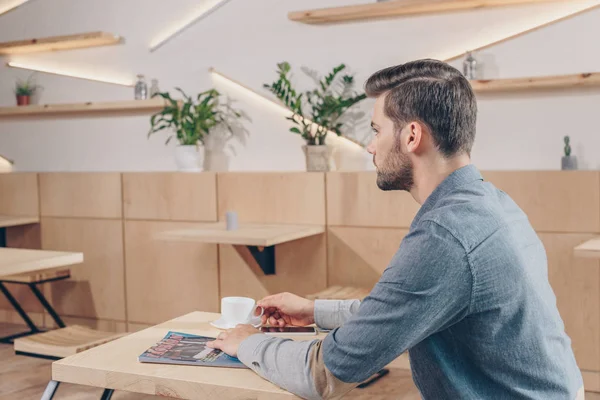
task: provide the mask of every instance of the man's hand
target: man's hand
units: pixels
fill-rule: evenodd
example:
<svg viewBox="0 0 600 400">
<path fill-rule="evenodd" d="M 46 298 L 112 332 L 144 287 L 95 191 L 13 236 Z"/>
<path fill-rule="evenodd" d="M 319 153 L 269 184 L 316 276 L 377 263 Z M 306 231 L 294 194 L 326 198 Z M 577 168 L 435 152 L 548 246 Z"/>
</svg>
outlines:
<svg viewBox="0 0 600 400">
<path fill-rule="evenodd" d="M 289 293 L 282 293 L 266 297 L 258 302 L 257 305 L 263 307 L 265 311 L 262 317 L 262 323 L 280 327 L 289 326 L 306 326 L 314 323 L 314 301 L 309 300 Z"/>
<path fill-rule="evenodd" d="M 219 334 L 215 341 L 207 342 L 207 347 L 221 350 L 232 357 L 237 357 L 237 352 L 242 342 L 250 336 L 261 332 L 259 330 L 250 325 L 239 324 L 235 328 Z"/>
</svg>

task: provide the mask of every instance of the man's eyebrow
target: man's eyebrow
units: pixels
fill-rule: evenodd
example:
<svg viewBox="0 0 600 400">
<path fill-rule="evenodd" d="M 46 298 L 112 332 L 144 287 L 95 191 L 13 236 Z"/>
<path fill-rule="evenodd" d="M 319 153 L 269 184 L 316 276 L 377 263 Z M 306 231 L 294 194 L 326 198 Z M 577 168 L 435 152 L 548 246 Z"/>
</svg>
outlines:
<svg viewBox="0 0 600 400">
<path fill-rule="evenodd" d="M 375 124 L 372 120 L 370 126 L 374 128 L 379 128 L 379 127 L 376 123 Z"/>
</svg>

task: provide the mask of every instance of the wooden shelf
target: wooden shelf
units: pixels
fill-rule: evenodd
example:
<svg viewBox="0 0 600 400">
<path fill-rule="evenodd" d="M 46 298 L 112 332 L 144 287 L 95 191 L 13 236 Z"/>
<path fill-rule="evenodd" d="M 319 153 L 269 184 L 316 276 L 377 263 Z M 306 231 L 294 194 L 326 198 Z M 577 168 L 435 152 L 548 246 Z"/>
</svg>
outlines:
<svg viewBox="0 0 600 400">
<path fill-rule="evenodd" d="M 287 14 L 290 20 L 311 24 L 321 24 L 364 20 L 407 16 L 423 14 L 430 14 L 457 11 L 464 11 L 496 7 L 559 2 L 561 0 L 463 0 L 459 1 L 453 0 L 400 0 L 339 7 L 298 11 Z"/>
<path fill-rule="evenodd" d="M 116 114 L 120 113 L 127 114 L 150 113 L 159 111 L 165 106 L 165 100 L 161 98 L 152 98 L 154 99 L 110 102 L 95 102 L 64 104 L 52 104 L 6 107 L 0 107 L 0 119 L 7 118 L 31 117 L 49 115 L 64 115 L 68 116 L 72 115 L 99 114 Z"/>
<path fill-rule="evenodd" d="M 555 76 L 532 77 L 490 80 L 480 80 L 470 81 L 475 93 L 507 92 L 512 91 L 534 90 L 543 89 L 562 89 L 578 87 L 585 87 L 600 86 L 600 73 L 584 73 L 580 74 Z"/>
<path fill-rule="evenodd" d="M 575 247 L 574 252 L 575 256 L 580 257 L 587 258 L 591 258 L 600 259 L 600 237 L 595 237 L 597 238 L 592 239 L 581 244 Z"/>
<path fill-rule="evenodd" d="M 0 228 L 10 227 L 15 226 L 33 224 L 39 223 L 39 218 L 34 216 L 16 216 L 0 215 Z"/>
<path fill-rule="evenodd" d="M 75 49 L 118 44 L 122 42 L 122 38 L 116 35 L 104 32 L 90 32 L 80 34 L 32 39 L 0 43 L 0 55 L 23 54 L 29 53 L 44 52 Z"/>
<path fill-rule="evenodd" d="M 258 224 L 241 224 L 237 230 L 227 231 L 225 223 L 209 223 L 207 224 L 200 224 L 197 228 L 173 231 L 162 232 L 155 237 L 158 239 L 169 241 L 181 241 L 252 246 L 260 246 L 267 247 L 323 233 L 325 232 L 324 226 L 298 225 L 280 225 Z"/>
</svg>

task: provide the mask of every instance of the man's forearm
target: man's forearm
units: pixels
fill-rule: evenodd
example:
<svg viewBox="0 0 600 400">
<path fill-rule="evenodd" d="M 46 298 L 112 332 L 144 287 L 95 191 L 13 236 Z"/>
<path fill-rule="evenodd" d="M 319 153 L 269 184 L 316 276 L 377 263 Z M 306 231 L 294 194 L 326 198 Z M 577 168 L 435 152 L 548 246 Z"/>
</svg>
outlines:
<svg viewBox="0 0 600 400">
<path fill-rule="evenodd" d="M 318 340 L 298 342 L 287 339 L 273 337 L 262 334 L 256 334 L 243 341 L 238 350 L 238 357 L 243 363 L 265 379 L 288 391 L 306 399 L 320 399 L 310 374 L 309 360 L 311 349 Z"/>
<path fill-rule="evenodd" d="M 360 300 L 315 300 L 315 307 L 314 316 L 316 325 L 322 329 L 334 329 L 342 325 L 353 315 L 358 311 L 360 304 Z"/>
<path fill-rule="evenodd" d="M 308 341 L 293 341 L 289 339 L 276 338 L 261 334 L 256 334 L 251 336 L 242 343 L 238 350 L 238 358 L 247 366 L 264 378 L 282 388 L 305 399 L 339 399 L 346 393 L 359 384 L 343 382 L 334 376 L 325 366 L 322 345 L 322 341 L 318 340 Z"/>
</svg>

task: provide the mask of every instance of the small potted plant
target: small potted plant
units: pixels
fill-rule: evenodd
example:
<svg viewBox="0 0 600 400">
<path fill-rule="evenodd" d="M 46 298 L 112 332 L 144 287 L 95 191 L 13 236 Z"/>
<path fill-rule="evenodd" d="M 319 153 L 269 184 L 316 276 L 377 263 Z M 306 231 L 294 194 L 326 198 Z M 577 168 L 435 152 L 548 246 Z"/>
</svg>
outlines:
<svg viewBox="0 0 600 400">
<path fill-rule="evenodd" d="M 37 90 L 41 88 L 41 86 L 36 84 L 33 79 L 33 74 L 26 81 L 20 80 L 22 79 L 17 79 L 15 90 L 16 97 L 18 106 L 23 106 L 31 104 L 31 96 L 33 96 Z"/>
<path fill-rule="evenodd" d="M 562 158 L 562 170 L 577 170 L 577 160 L 576 156 L 572 156 L 571 153 L 570 140 L 569 136 L 565 136 L 563 140 L 565 144 L 564 149 L 564 155 Z"/>
<path fill-rule="evenodd" d="M 294 88 L 290 80 L 291 74 L 291 65 L 287 62 L 277 63 L 278 80 L 270 84 L 265 84 L 264 87 L 271 91 L 293 114 L 285 118 L 294 124 L 290 131 L 300 135 L 307 142 L 303 148 L 306 159 L 307 171 L 329 171 L 331 163 L 332 148 L 325 144 L 326 135 L 331 132 L 341 136 L 344 124 L 341 119 L 345 112 L 359 102 L 366 98 L 365 93 L 359 94 L 353 91 L 354 79 L 351 75 L 340 75 L 347 67 L 343 64 L 336 66 L 325 78 L 320 78 L 316 72 L 305 69 L 303 70 L 315 81 L 316 85 L 314 89 L 299 93 Z"/>
<path fill-rule="evenodd" d="M 175 150 L 175 159 L 178 169 L 182 171 L 202 171 L 207 165 L 204 146 L 209 136 L 217 131 L 227 131 L 230 136 L 225 135 L 225 141 L 232 137 L 248 133 L 240 121 L 245 115 L 242 111 L 234 109 L 228 101 L 224 103 L 220 101 L 220 93 L 213 89 L 208 90 L 197 95 L 196 99 L 191 98 L 179 88 L 175 89 L 182 94 L 184 100 L 175 100 L 166 92 L 158 92 L 152 97 L 159 96 L 165 99 L 165 107 L 159 112 L 151 116 L 151 128 L 148 133 L 148 137 L 157 132 L 167 129 L 173 130 L 166 140 L 165 146 L 175 137 L 179 143 Z"/>
</svg>

